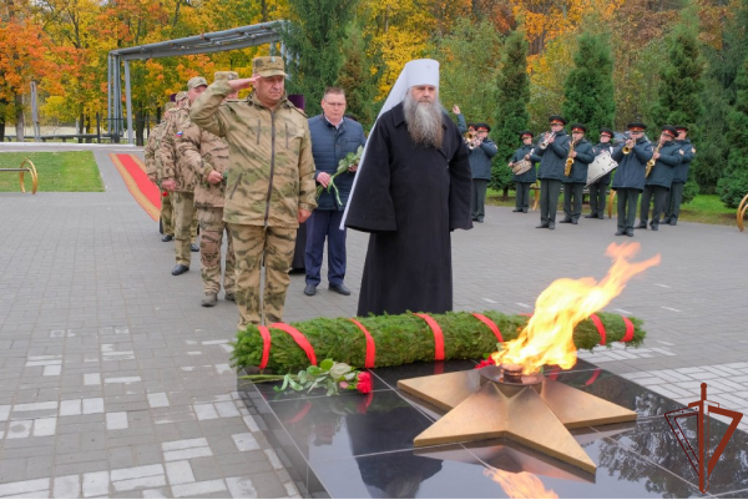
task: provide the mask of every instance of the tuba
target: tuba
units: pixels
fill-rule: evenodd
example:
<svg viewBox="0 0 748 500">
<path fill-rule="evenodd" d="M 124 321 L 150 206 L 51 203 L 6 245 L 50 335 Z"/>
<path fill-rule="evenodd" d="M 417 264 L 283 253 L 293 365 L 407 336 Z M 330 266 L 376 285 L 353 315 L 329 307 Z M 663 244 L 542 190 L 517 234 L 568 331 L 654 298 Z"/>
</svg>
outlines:
<svg viewBox="0 0 748 500">
<path fill-rule="evenodd" d="M 649 176 L 654 165 L 655 165 L 656 161 L 653 157 L 646 163 L 645 178 Z M 659 153 L 663 144 L 663 141 L 660 141 L 655 149 L 654 153 Z"/>
<path fill-rule="evenodd" d="M 544 138 L 539 144 L 540 150 L 544 150 L 548 147 L 550 139 L 551 139 L 555 136 L 555 132 L 549 132 L 547 133 L 546 133 Z"/>
</svg>

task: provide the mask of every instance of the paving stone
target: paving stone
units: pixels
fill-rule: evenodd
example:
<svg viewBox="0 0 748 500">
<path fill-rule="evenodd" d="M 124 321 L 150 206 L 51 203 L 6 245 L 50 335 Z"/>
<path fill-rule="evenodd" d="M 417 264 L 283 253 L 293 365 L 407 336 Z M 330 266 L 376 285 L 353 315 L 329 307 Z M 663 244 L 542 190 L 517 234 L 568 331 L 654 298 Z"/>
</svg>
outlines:
<svg viewBox="0 0 748 500">
<path fill-rule="evenodd" d="M 210 481 L 198 482 L 180 485 L 176 485 L 171 488 L 175 498 L 201 496 L 210 493 L 225 492 L 227 489 L 226 483 L 222 480 L 212 480 Z"/>
</svg>

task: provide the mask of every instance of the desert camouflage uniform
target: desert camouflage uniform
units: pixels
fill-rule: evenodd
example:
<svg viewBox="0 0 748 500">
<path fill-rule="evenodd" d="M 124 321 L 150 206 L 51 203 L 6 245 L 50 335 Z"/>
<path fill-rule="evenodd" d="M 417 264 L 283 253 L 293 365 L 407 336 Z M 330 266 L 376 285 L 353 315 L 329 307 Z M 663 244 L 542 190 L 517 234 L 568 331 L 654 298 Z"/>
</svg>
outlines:
<svg viewBox="0 0 748 500">
<path fill-rule="evenodd" d="M 159 150 L 162 163 L 162 180 L 176 179 L 176 187 L 172 201 L 174 208 L 174 234 L 176 258 L 176 263 L 190 267 L 191 258 L 190 243 L 195 241 L 197 230 L 197 216 L 194 205 L 194 192 L 195 176 L 191 169 L 184 166 L 176 150 L 176 141 L 190 123 L 189 118 L 189 101 L 186 101 L 181 108 L 175 110 L 167 123 Z"/>
<path fill-rule="evenodd" d="M 200 249 L 202 281 L 203 280 L 204 293 L 218 293 L 221 288 L 221 250 L 224 232 L 226 225 L 223 220 L 223 214 L 225 183 L 209 184 L 206 177 L 214 170 L 222 174 L 227 171 L 229 158 L 228 146 L 224 140 L 194 124 L 190 124 L 177 142 L 177 150 L 182 162 L 191 169 L 195 176 L 194 200 L 201 231 Z M 233 239 L 229 231 L 227 239 L 227 248 L 224 288 L 227 295 L 234 294 L 235 280 L 235 260 Z"/>
<path fill-rule="evenodd" d="M 227 82 L 219 81 L 209 86 L 193 104 L 191 116 L 193 123 L 227 140 L 230 153 L 229 170 L 223 220 L 228 223 L 233 238 L 237 262 L 236 299 L 240 314 L 239 328 L 262 323 L 262 312 L 267 323 L 281 321 L 287 288 L 290 282 L 288 273 L 293 256 L 299 209 L 311 211 L 316 207 L 314 173 L 315 169 L 311 151 L 310 135 L 306 116 L 284 97 L 273 112 L 262 105 L 254 93 L 245 100 L 221 102 L 232 89 Z M 266 283 L 261 307 L 259 290 L 261 267 L 263 260 L 266 270 Z"/>
<path fill-rule="evenodd" d="M 163 134 L 166 128 L 166 123 L 171 113 L 170 109 L 169 112 L 165 112 L 161 122 L 152 130 L 145 148 L 145 162 L 147 175 L 152 182 L 160 187 L 161 179 L 161 172 L 162 168 L 158 151 L 163 138 Z M 174 236 L 173 225 L 173 219 L 172 194 L 167 192 L 166 196 L 161 196 L 161 209 L 160 213 L 161 225 L 164 235 Z"/>
</svg>

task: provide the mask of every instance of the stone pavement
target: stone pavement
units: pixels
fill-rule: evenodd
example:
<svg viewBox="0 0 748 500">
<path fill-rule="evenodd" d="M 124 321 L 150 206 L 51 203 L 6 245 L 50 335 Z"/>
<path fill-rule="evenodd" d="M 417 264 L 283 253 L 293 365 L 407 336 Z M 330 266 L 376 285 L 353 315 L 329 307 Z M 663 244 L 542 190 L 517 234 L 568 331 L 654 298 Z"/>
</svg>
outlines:
<svg viewBox="0 0 748 500">
<path fill-rule="evenodd" d="M 294 497 L 300 494 L 262 432 L 261 423 L 246 410 L 236 392 L 236 376 L 230 366 L 230 346 L 237 318 L 235 305 L 221 300 L 213 309 L 200 308 L 199 259 L 195 253 L 190 273 L 172 278 L 173 245 L 160 242 L 157 226 L 133 200 L 108 157 L 118 146 L 92 148 L 106 186 L 105 193 L 0 193 L 0 388 L 0 497 Z M 455 310 L 494 309 L 509 313 L 530 312 L 539 293 L 558 277 L 603 277 L 611 263 L 604 250 L 612 241 L 642 243 L 641 260 L 660 252 L 663 263 L 635 278 L 605 310 L 642 318 L 648 336 L 641 349 L 600 348 L 580 356 L 683 403 L 698 399 L 700 382 L 708 382 L 709 399 L 748 415 L 748 344 L 745 309 L 748 237 L 733 227 L 680 223 L 677 227 L 662 226 L 659 232 L 637 230 L 635 239 L 614 237 L 615 220 L 582 220 L 578 226 L 558 225 L 555 231 L 536 229 L 538 213 L 518 214 L 505 207 L 489 207 L 485 223 L 453 234 Z M 325 277 L 315 297 L 303 295 L 304 276 L 293 275 L 286 308 L 286 321 L 355 314 L 367 238 L 361 233 L 350 232 L 347 284 L 354 294 L 346 298 L 326 290 Z"/>
</svg>

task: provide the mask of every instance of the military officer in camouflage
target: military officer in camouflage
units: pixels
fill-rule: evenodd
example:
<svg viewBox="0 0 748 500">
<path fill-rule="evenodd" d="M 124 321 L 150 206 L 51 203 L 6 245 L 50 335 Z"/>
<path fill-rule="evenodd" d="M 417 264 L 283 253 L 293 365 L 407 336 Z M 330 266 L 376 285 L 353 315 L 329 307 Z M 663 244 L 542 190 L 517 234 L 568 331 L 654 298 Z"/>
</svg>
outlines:
<svg viewBox="0 0 748 500">
<path fill-rule="evenodd" d="M 176 105 L 175 102 L 167 102 L 161 122 L 153 128 L 150 134 L 144 151 L 146 171 L 148 178 L 155 184 L 160 186 L 161 178 L 161 164 L 157 152 L 163 137 L 164 131 L 167 127 L 167 123 L 172 112 Z M 161 197 L 161 202 L 160 219 L 163 236 L 161 241 L 166 242 L 172 241 L 173 235 L 171 195 L 168 191 L 164 191 L 167 195 Z"/>
<path fill-rule="evenodd" d="M 310 135 L 306 115 L 287 100 L 284 87 L 286 74 L 283 61 L 280 57 L 268 56 L 253 59 L 253 78 L 214 82 L 194 104 L 190 114 L 193 123 L 226 140 L 229 146 L 229 170 L 224 207 L 224 217 L 233 238 L 236 257 L 236 299 L 240 315 L 238 327 L 243 330 L 248 324 L 274 323 L 281 320 L 290 278 L 288 274 L 293 256 L 297 227 L 309 217 L 316 206 L 314 172 Z M 254 86 L 253 93 L 244 100 L 223 102 L 227 94 Z M 265 289 L 260 301 L 260 278 L 263 261 L 266 270 Z"/>
<path fill-rule="evenodd" d="M 176 148 L 177 139 L 182 136 L 184 131 L 189 125 L 189 111 L 191 103 L 207 88 L 207 82 L 204 77 L 197 76 L 192 78 L 188 82 L 187 99 L 182 101 L 182 105 L 174 115 L 171 125 L 165 134 L 160 150 L 163 163 L 163 177 L 162 186 L 166 191 L 174 192 L 175 222 L 174 226 L 175 238 L 176 264 L 172 271 L 172 275 L 177 276 L 189 271 L 192 250 L 190 228 L 196 216 L 194 204 L 194 194 L 195 176 L 191 168 L 184 163 Z"/>
<path fill-rule="evenodd" d="M 225 186 L 224 175 L 228 169 L 229 155 L 228 146 L 225 140 L 191 122 L 177 142 L 177 151 L 187 167 L 191 168 L 196 178 L 194 193 L 194 201 L 201 230 L 200 251 L 204 297 L 201 302 L 202 307 L 213 307 L 217 302 L 217 295 L 221 288 L 221 251 L 224 232 L 227 228 L 223 220 L 223 213 Z M 226 265 L 223 284 L 226 300 L 235 301 L 234 289 L 235 283 L 235 262 L 233 239 L 229 233 L 227 237 L 227 246 Z M 231 71 L 215 72 L 214 81 L 238 79 L 238 73 Z M 236 99 L 239 93 L 235 92 L 227 95 L 228 99 Z"/>
</svg>

